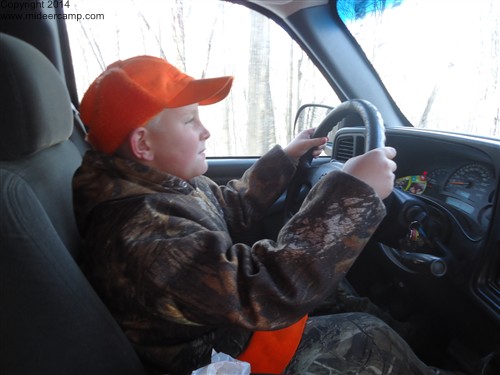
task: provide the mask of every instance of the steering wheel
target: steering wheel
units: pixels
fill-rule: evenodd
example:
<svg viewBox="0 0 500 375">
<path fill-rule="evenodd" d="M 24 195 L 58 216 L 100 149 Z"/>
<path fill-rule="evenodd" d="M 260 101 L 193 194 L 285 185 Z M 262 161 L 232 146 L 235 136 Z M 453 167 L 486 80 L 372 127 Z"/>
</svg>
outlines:
<svg viewBox="0 0 500 375">
<path fill-rule="evenodd" d="M 365 137 L 365 152 L 385 145 L 385 129 L 381 115 L 375 106 L 366 100 L 354 99 L 342 103 L 336 107 L 325 117 L 317 128 L 312 136 L 314 138 L 327 136 L 330 131 L 342 120 L 349 116 L 356 115 L 361 119 L 365 127 L 364 135 Z M 334 170 L 341 169 L 344 164 L 333 159 L 333 154 L 330 162 L 321 164 L 318 166 L 312 166 L 312 149 L 301 157 L 296 173 L 289 186 L 285 202 L 285 217 L 287 221 L 298 209 L 305 196 L 312 187 L 325 175 Z M 345 126 L 345 124 L 339 123 L 339 129 Z"/>
</svg>

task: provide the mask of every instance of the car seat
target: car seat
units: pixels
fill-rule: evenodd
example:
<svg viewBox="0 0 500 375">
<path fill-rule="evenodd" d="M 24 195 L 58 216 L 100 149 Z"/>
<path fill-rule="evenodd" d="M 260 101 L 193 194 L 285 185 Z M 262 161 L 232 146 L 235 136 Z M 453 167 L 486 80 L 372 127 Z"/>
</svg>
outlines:
<svg viewBox="0 0 500 375">
<path fill-rule="evenodd" d="M 0 34 L 0 173 L 0 374 L 141 374 L 145 371 L 127 338 L 81 272 L 76 261 L 80 243 L 72 208 L 71 180 L 74 172 L 81 162 L 81 153 L 69 138 L 73 128 L 73 117 L 69 95 L 59 73 L 44 55 L 29 44 L 6 34 Z"/>
</svg>

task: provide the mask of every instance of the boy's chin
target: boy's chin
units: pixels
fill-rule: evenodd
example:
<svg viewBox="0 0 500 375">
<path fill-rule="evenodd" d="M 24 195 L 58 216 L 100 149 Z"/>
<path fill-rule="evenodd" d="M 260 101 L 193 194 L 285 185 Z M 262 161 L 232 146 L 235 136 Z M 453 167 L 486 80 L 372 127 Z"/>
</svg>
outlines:
<svg viewBox="0 0 500 375">
<path fill-rule="evenodd" d="M 204 165 L 200 174 L 198 175 L 202 175 L 206 173 L 208 169 L 208 164 L 205 160 Z"/>
</svg>

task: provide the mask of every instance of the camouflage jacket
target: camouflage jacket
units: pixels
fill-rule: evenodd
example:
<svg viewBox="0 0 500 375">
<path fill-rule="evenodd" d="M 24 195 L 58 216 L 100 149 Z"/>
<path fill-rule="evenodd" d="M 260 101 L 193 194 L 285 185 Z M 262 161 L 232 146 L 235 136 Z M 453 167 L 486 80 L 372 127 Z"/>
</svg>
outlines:
<svg viewBox="0 0 500 375">
<path fill-rule="evenodd" d="M 258 220 L 282 193 L 295 172 L 295 166 L 280 147 L 276 146 L 259 160 L 239 179 L 220 187 L 203 175 L 188 181 L 151 169 L 131 161 L 88 151 L 73 180 L 75 213 L 84 242 L 82 268 L 92 284 L 121 326 L 148 368 L 170 373 L 187 373 L 209 363 L 212 349 L 236 356 L 244 349 L 252 331 L 277 329 L 292 324 L 317 306 L 335 287 L 351 266 L 385 214 L 384 205 L 369 186 L 342 172 L 333 172 L 323 178 L 309 193 L 299 212 L 282 228 L 276 241 L 263 239 L 250 246 L 232 240 Z"/>
</svg>

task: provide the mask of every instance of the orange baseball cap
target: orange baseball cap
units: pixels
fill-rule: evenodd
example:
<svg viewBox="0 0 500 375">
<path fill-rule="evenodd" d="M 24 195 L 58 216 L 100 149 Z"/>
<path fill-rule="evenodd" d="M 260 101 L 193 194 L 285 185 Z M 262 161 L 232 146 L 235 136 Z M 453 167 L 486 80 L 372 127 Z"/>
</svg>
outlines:
<svg viewBox="0 0 500 375">
<path fill-rule="evenodd" d="M 89 128 L 88 140 L 97 150 L 111 155 L 124 141 L 131 131 L 143 125 L 152 118 L 166 108 L 175 108 L 197 103 L 201 105 L 209 105 L 220 101 L 228 95 L 232 85 L 233 77 L 229 76 L 205 79 L 195 79 L 185 74 L 163 59 L 151 56 L 138 56 L 111 64 L 90 86 L 84 95 L 80 105 L 80 113 L 82 121 Z"/>
</svg>

